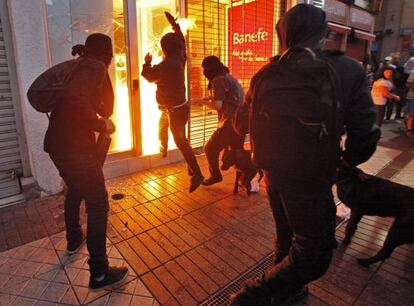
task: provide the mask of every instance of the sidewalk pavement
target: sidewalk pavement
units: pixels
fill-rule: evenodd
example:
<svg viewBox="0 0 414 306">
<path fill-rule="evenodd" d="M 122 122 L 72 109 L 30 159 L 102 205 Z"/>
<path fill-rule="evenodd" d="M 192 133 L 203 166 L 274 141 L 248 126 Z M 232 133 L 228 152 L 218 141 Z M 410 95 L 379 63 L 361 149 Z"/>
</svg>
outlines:
<svg viewBox="0 0 414 306">
<path fill-rule="evenodd" d="M 210 187 L 201 187 L 192 194 L 187 194 L 188 181 L 185 164 L 180 163 L 145 171 L 108 181 L 108 194 L 122 193 L 126 196 L 119 201 L 111 200 L 108 233 L 108 250 L 111 264 L 129 266 L 131 272 L 127 283 L 117 290 L 92 293 L 87 290 L 88 279 L 87 254 L 85 246 L 78 254 L 68 257 L 65 252 L 62 196 L 51 197 L 0 210 L 0 250 L 8 250 L 0 253 L 0 305 L 196 305 L 204 301 L 255 265 L 272 251 L 275 232 L 274 225 L 263 187 L 259 193 L 248 197 L 242 192 L 236 195 L 232 193 L 234 174 L 231 170 L 224 174 L 224 182 Z M 306 305 L 414 305 L 414 245 L 405 245 L 398 248 L 390 259 L 367 268 L 358 267 L 355 257 L 371 255 L 379 249 L 391 222 L 390 218 L 365 217 L 354 239 L 349 247 L 340 246 L 336 251 L 332 264 L 327 274 L 310 285 L 310 296 L 301 304 Z M 401 135 L 398 124 L 386 124 L 383 140 L 374 157 L 364 165 L 363 169 L 414 187 L 414 151 L 411 147 L 412 141 Z M 207 174 L 207 167 L 204 157 L 199 157 L 203 171 Z M 343 225 L 337 231 L 338 241 L 343 237 Z"/>
</svg>

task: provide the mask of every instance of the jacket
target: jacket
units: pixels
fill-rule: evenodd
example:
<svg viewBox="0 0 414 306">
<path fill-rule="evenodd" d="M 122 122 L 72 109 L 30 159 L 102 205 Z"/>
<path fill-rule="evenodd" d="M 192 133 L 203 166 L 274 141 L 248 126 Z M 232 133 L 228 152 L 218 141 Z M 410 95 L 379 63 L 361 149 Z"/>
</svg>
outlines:
<svg viewBox="0 0 414 306">
<path fill-rule="evenodd" d="M 103 133 L 107 130 L 104 120 L 97 116 L 108 117 L 112 115 L 114 102 L 114 95 L 111 82 L 105 65 L 101 62 L 92 58 L 85 58 L 72 75 L 65 88 L 61 100 L 51 114 L 48 128 L 45 136 L 44 145 L 44 150 L 50 153 L 57 154 L 96 153 L 96 138 L 94 132 Z"/>
<path fill-rule="evenodd" d="M 157 86 L 156 97 L 158 105 L 161 109 L 175 106 L 183 104 L 186 100 L 185 87 L 185 77 L 184 75 L 185 61 L 183 57 L 179 55 L 176 56 L 166 57 L 160 64 L 152 66 L 151 64 L 147 63 L 143 65 L 143 69 L 141 74 L 147 81 L 155 83 Z"/>
</svg>

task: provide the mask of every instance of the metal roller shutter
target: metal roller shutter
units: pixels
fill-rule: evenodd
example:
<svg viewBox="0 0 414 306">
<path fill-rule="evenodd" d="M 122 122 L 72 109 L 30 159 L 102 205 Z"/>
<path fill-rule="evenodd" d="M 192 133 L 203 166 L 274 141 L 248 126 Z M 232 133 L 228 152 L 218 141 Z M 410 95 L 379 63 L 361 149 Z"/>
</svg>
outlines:
<svg viewBox="0 0 414 306">
<path fill-rule="evenodd" d="M 274 55 L 278 47 L 277 40 L 274 36 L 274 27 L 280 15 L 285 9 L 285 0 L 244 0 L 240 1 L 228 0 L 189 0 L 187 10 L 188 18 L 195 20 L 195 27 L 189 31 L 189 42 L 188 60 L 190 85 L 189 86 L 189 98 L 200 98 L 207 95 L 207 83 L 202 72 L 201 63 L 205 56 L 216 55 L 230 68 L 230 73 L 237 78 L 247 92 L 251 78 L 256 71 L 262 67 L 267 59 Z M 193 148 L 203 147 L 217 127 L 218 123 L 216 112 L 205 107 L 192 106 L 189 133 L 191 144 Z M 251 39 L 258 43 L 252 44 L 243 44 L 241 39 Z M 240 52 L 251 58 L 246 60 L 235 60 L 235 58 L 244 56 Z M 261 37 L 270 40 L 264 44 L 259 41 Z M 262 61 L 255 60 L 255 55 L 259 54 Z M 233 35 L 237 35 L 238 39 L 233 39 Z M 262 31 L 267 31 L 265 37 Z"/>
<path fill-rule="evenodd" d="M 21 157 L 16 123 L 9 76 L 9 71 L 5 45 L 2 25 L 0 19 L 0 203 L 0 207 L 8 201 L 1 201 L 3 199 L 20 193 L 21 189 L 19 183 L 18 176 L 23 173 Z"/>
</svg>

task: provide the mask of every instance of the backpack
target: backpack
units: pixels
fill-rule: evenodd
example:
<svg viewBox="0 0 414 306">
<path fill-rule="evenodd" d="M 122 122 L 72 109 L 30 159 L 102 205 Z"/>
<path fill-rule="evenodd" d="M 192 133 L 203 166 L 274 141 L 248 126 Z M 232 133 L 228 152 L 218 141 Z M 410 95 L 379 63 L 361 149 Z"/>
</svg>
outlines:
<svg viewBox="0 0 414 306">
<path fill-rule="evenodd" d="M 27 94 L 28 99 L 33 108 L 39 112 L 46 113 L 52 112 L 61 99 L 65 86 L 70 79 L 76 69 L 82 61 L 82 57 L 77 59 L 66 61 L 56 65 L 50 68 L 37 77 L 29 88 Z"/>
<path fill-rule="evenodd" d="M 249 106 L 249 125 L 254 161 L 259 167 L 269 170 L 273 169 L 284 175 L 299 176 L 304 179 L 312 179 L 325 173 L 334 171 L 339 152 L 339 141 L 341 132 L 340 123 L 338 119 L 340 104 L 338 96 L 339 81 L 334 70 L 324 56 L 316 55 L 311 49 L 296 48 L 287 50 L 283 55 L 266 66 L 257 74 L 252 82 L 251 95 L 251 102 Z"/>
</svg>

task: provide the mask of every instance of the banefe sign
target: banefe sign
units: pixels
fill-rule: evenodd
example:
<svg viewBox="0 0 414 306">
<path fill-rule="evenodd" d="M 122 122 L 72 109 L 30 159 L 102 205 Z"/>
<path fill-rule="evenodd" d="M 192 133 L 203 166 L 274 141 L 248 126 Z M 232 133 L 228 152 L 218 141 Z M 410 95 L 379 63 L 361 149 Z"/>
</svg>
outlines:
<svg viewBox="0 0 414 306">
<path fill-rule="evenodd" d="M 241 81 L 243 87 L 247 88 L 250 82 L 251 77 L 264 65 L 268 62 L 269 58 L 273 56 L 274 28 L 274 0 L 259 0 L 235 6 L 228 8 L 228 54 L 230 73 L 237 79 Z"/>
</svg>

